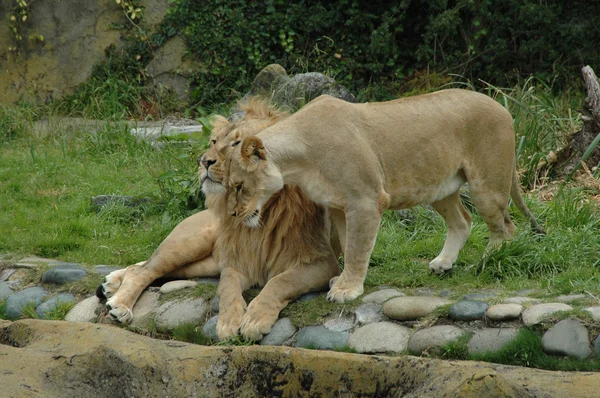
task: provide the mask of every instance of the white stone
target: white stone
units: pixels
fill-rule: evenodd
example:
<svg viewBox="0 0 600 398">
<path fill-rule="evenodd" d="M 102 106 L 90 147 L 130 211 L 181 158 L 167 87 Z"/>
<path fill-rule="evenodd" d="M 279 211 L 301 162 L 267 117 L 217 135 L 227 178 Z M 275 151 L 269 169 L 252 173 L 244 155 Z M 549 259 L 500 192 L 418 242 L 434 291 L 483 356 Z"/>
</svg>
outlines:
<svg viewBox="0 0 600 398">
<path fill-rule="evenodd" d="M 405 294 L 396 289 L 388 288 L 373 292 L 363 297 L 362 300 L 363 303 L 373 303 L 382 304 L 386 301 L 392 298 L 405 296 Z"/>
<path fill-rule="evenodd" d="M 359 328 L 351 335 L 348 343 L 350 347 L 361 353 L 383 353 L 387 352 L 400 353 L 406 350 L 411 332 L 409 328 L 390 322 L 380 322 L 366 325 Z"/>
<path fill-rule="evenodd" d="M 383 307 L 383 313 L 390 318 L 402 321 L 414 320 L 429 315 L 437 308 L 451 303 L 450 301 L 442 298 L 430 296 L 410 296 L 408 297 L 400 297 L 394 298 L 386 302 Z"/>
<path fill-rule="evenodd" d="M 525 325 L 530 326 L 535 325 L 539 323 L 546 317 L 556 312 L 561 311 L 569 311 L 573 309 L 570 305 L 563 303 L 546 303 L 534 305 L 524 310 L 522 314 L 523 321 Z"/>
<path fill-rule="evenodd" d="M 65 321 L 74 322 L 91 322 L 96 319 L 97 315 L 96 312 L 97 308 L 101 305 L 99 298 L 95 296 L 91 296 L 78 303 L 69 311 L 65 317 Z"/>
<path fill-rule="evenodd" d="M 355 311 L 356 321 L 359 325 L 363 325 L 371 323 L 379 322 L 383 320 L 382 305 L 375 303 L 365 303 L 358 307 Z"/>
<path fill-rule="evenodd" d="M 594 307 L 589 307 L 582 309 L 585 311 L 589 312 L 594 320 L 600 322 L 600 306 L 592 306 Z"/>
<path fill-rule="evenodd" d="M 141 294 L 133 308 L 133 319 L 131 325 L 135 327 L 146 327 L 148 323 L 154 317 L 155 312 L 159 305 L 159 293 L 155 292 L 151 292 L 146 290 Z"/>
<path fill-rule="evenodd" d="M 518 318 L 523 310 L 523 306 L 519 304 L 497 304 L 488 308 L 485 314 L 487 318 L 493 321 L 497 321 L 510 320 Z"/>
<path fill-rule="evenodd" d="M 488 352 L 494 352 L 499 350 L 512 341 L 518 336 L 519 329 L 515 328 L 486 328 L 475 332 L 468 344 L 469 352 L 473 354 L 482 354 Z"/>
<path fill-rule="evenodd" d="M 180 301 L 173 301 L 162 304 L 156 311 L 155 319 L 157 327 L 165 329 L 169 329 L 183 324 L 190 323 L 200 324 L 204 319 L 209 309 L 209 304 L 202 298 L 197 298 Z"/>
<path fill-rule="evenodd" d="M 161 286 L 159 291 L 161 294 L 165 294 L 170 293 L 175 291 L 194 287 L 198 285 L 198 282 L 191 280 L 176 280 L 174 281 L 170 281 L 166 283 Z"/>
<path fill-rule="evenodd" d="M 351 329 L 355 326 L 356 322 L 353 315 L 348 316 L 338 317 L 330 319 L 324 323 L 325 327 L 330 330 L 339 332 L 343 332 L 347 331 Z"/>
</svg>

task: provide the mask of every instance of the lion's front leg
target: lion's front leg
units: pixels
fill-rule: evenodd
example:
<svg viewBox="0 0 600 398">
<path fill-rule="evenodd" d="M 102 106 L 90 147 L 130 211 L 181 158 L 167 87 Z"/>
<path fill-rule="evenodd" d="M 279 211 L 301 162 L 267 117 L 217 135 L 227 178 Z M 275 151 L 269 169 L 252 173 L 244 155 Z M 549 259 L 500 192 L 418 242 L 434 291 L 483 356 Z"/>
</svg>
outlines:
<svg viewBox="0 0 600 398">
<path fill-rule="evenodd" d="M 332 255 L 325 259 L 319 260 L 309 265 L 301 265 L 285 271 L 269 280 L 258 296 L 249 304 L 247 311 L 243 318 L 241 326 L 241 334 L 248 340 L 260 340 L 264 335 L 269 333 L 273 325 L 277 320 L 280 312 L 286 307 L 288 303 L 303 294 L 312 291 L 325 290 L 328 286 L 329 280 L 341 272 L 334 256 Z"/>
<path fill-rule="evenodd" d="M 219 315 L 216 329 L 219 340 L 226 340 L 238 334 L 247 305 L 241 293 L 250 287 L 250 282 L 248 278 L 232 267 L 225 267 L 222 271 L 217 293 L 219 300 Z"/>
<path fill-rule="evenodd" d="M 101 285 L 99 285 L 96 291 L 96 296 L 103 300 L 111 297 L 117 292 L 121 285 L 127 270 L 127 268 L 123 268 L 112 272 L 105 276 L 104 281 Z"/>
<path fill-rule="evenodd" d="M 330 301 L 343 303 L 354 299 L 361 295 L 364 291 L 363 284 L 366 276 L 369 260 L 374 247 L 381 219 L 381 215 L 377 209 L 362 209 L 350 210 L 346 212 L 346 244 L 344 250 L 344 269 L 341 275 L 333 279 L 330 284 L 331 286 L 326 298 Z"/>
</svg>

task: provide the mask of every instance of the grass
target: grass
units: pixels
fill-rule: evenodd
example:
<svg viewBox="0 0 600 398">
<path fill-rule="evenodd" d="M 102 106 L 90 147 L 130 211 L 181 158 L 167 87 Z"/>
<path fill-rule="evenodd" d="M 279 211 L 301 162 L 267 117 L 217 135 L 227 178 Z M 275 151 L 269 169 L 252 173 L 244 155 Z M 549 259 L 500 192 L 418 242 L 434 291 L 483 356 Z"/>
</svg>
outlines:
<svg viewBox="0 0 600 398">
<path fill-rule="evenodd" d="M 0 319 L 6 320 L 10 320 L 6 312 L 6 300 L 0 300 Z"/>
<path fill-rule="evenodd" d="M 171 331 L 171 335 L 173 339 L 190 343 L 202 345 L 211 345 L 212 340 L 203 334 L 202 328 L 197 325 L 190 323 L 186 323 L 188 324 L 183 324 L 176 327 Z"/>
</svg>

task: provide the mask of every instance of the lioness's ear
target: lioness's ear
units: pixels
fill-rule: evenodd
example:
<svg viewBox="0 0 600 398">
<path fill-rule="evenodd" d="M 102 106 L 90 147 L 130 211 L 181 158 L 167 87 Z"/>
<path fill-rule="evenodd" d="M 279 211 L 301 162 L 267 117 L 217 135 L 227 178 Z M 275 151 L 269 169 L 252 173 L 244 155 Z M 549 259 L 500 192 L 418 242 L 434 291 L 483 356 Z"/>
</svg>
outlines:
<svg viewBox="0 0 600 398">
<path fill-rule="evenodd" d="M 212 118 L 211 122 L 213 131 L 217 131 L 230 123 L 229 122 L 225 117 L 218 115 L 217 115 Z"/>
<path fill-rule="evenodd" d="M 250 136 L 245 139 L 242 144 L 241 151 L 242 158 L 246 160 L 252 160 L 253 157 L 257 157 L 259 161 L 260 160 L 266 160 L 266 154 L 263 143 L 258 137 L 254 136 Z"/>
</svg>

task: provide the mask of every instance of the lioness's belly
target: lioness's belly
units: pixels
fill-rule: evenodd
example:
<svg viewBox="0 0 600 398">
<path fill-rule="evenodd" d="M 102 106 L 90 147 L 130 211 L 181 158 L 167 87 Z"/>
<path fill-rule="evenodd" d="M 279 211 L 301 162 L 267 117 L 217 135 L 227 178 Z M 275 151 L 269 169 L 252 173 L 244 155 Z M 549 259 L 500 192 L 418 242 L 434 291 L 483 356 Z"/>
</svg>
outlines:
<svg viewBox="0 0 600 398">
<path fill-rule="evenodd" d="M 390 195 L 390 209 L 398 209 L 409 208 L 421 204 L 429 204 L 442 199 L 454 193 L 466 182 L 466 178 L 461 169 L 455 174 L 442 180 L 436 184 L 410 183 L 400 187 Z"/>
</svg>

